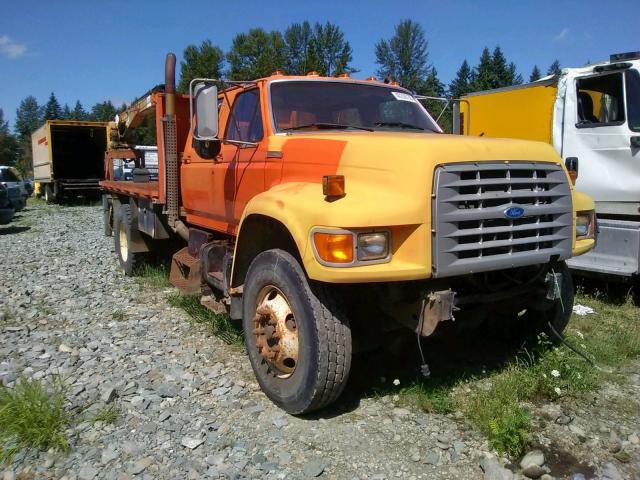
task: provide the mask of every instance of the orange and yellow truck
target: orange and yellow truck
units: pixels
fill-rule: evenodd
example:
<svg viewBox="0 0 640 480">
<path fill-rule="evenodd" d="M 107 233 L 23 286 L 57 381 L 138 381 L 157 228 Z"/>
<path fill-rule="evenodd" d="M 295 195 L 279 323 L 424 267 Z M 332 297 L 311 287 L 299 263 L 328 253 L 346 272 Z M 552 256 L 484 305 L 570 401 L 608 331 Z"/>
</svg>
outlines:
<svg viewBox="0 0 640 480">
<path fill-rule="evenodd" d="M 257 80 L 230 82 L 219 92 L 216 80 L 194 79 L 187 96 L 175 94 L 175 55 L 167 55 L 164 88 L 148 94 L 118 116 L 111 132 L 112 146 L 106 155 L 103 203 L 106 234 L 112 234 L 119 263 L 128 275 L 155 248 L 184 243 L 173 255 L 170 280 L 185 292 L 219 295 L 231 317 L 242 321 L 248 355 L 261 389 L 286 412 L 300 414 L 327 406 L 340 395 L 348 378 L 352 353 L 371 337 L 384 340 L 399 326 L 410 327 L 418 337 L 435 334 L 441 323 L 462 325 L 501 321 L 502 328 L 524 332 L 563 331 L 572 311 L 573 289 L 565 261 L 594 247 L 594 228 L 576 233 L 576 224 L 594 223 L 594 205 L 589 197 L 575 191 L 568 172 L 551 146 L 540 143 L 445 135 L 412 93 L 396 84 L 347 77 L 287 76 L 279 72 Z M 128 132 L 155 116 L 158 144 L 158 180 L 146 176 L 140 153 L 127 146 Z M 138 162 L 133 181 L 113 180 L 113 162 L 121 158 Z"/>
</svg>

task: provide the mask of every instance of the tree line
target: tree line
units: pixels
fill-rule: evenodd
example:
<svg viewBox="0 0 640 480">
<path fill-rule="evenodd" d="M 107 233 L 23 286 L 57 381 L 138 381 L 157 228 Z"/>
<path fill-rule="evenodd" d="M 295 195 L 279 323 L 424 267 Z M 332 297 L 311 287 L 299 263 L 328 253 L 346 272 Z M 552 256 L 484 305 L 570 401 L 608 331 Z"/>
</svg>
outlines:
<svg viewBox="0 0 640 480">
<path fill-rule="evenodd" d="M 183 52 L 178 87 L 179 92 L 187 92 L 190 81 L 195 78 L 208 78 L 238 80 L 251 80 L 267 76 L 278 70 L 290 75 L 304 75 L 312 70 L 323 76 L 333 76 L 344 73 L 358 73 L 352 65 L 353 51 L 343 31 L 335 23 L 292 23 L 283 31 L 254 28 L 234 36 L 230 49 L 226 53 L 209 39 L 198 45 L 188 45 Z M 394 81 L 419 95 L 457 98 L 472 92 L 521 84 L 523 79 L 514 62 L 508 60 L 498 44 L 491 50 L 485 47 L 476 65 L 472 67 L 465 58 L 453 79 L 447 86 L 440 80 L 435 66 L 430 61 L 428 40 L 422 25 L 407 18 L 397 24 L 391 37 L 379 40 L 374 46 L 378 77 L 387 81 Z M 62 107 L 52 91 L 45 105 L 40 106 L 33 95 L 22 100 L 17 110 L 13 134 L 0 108 L 0 165 L 14 165 L 23 173 L 28 173 L 31 163 L 31 133 L 46 120 L 66 119 L 73 120 L 110 121 L 126 104 L 117 109 L 110 101 L 97 103 L 87 112 L 78 99 L 73 109 L 66 104 Z M 560 63 L 556 59 L 547 70 L 547 75 L 560 74 Z M 529 81 L 539 80 L 542 74 L 537 64 L 529 76 Z M 448 127 L 450 122 L 450 111 L 441 117 L 441 126 Z M 429 110 L 437 110 L 438 104 L 431 102 L 426 105 Z"/>
</svg>

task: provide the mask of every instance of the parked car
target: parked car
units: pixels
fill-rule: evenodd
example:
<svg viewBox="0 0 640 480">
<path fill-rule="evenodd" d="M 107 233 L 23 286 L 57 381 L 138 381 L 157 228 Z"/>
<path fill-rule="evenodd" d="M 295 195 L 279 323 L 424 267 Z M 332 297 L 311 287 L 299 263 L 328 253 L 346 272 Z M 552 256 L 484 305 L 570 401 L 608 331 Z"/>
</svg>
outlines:
<svg viewBox="0 0 640 480">
<path fill-rule="evenodd" d="M 15 211 L 19 211 L 25 208 L 28 195 L 24 183 L 14 168 L 7 166 L 0 166 L 0 184 L 3 184 L 8 190 L 8 194 L 11 205 Z"/>
<path fill-rule="evenodd" d="M 0 183 L 0 225 L 4 225 L 9 223 L 12 219 L 15 213 L 14 209 L 11 205 L 9 199 L 9 193 L 7 187 Z"/>
</svg>

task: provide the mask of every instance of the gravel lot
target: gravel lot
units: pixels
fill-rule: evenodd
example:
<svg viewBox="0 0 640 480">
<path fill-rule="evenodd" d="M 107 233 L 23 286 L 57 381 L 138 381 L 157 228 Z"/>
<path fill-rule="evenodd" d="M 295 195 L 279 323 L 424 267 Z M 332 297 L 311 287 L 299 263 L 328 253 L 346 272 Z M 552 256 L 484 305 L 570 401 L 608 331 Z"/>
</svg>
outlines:
<svg viewBox="0 0 640 480">
<path fill-rule="evenodd" d="M 460 414 L 434 415 L 398 407 L 393 396 L 344 400 L 334 409 L 306 418 L 290 417 L 272 405 L 259 390 L 244 352 L 208 334 L 204 327 L 192 324 L 184 311 L 167 305 L 166 298 L 173 290 L 144 287 L 118 270 L 111 238 L 103 237 L 100 207 L 33 206 L 25 210 L 14 224 L 0 228 L 0 251 L 3 257 L 0 275 L 0 381 L 11 386 L 21 375 L 46 381 L 59 374 L 68 386 L 67 402 L 78 420 L 68 431 L 71 453 L 33 452 L 19 456 L 3 475 L 6 480 L 21 473 L 27 478 L 107 479 L 148 478 L 242 478 L 291 479 L 316 477 L 342 479 L 513 478 L 511 473 L 501 469 L 504 460 L 488 456 L 488 443 L 462 420 Z M 556 476 L 578 480 L 592 475 L 604 478 L 633 478 L 640 469 L 638 405 L 640 368 L 628 370 L 628 386 L 606 386 L 585 404 L 575 404 L 570 426 L 551 421 L 536 439 L 537 443 L 558 445 L 581 460 L 565 459 L 566 470 L 550 471 Z M 120 414 L 113 425 L 81 420 L 111 404 L 117 407 Z M 625 423 L 602 402 L 613 396 L 627 399 L 632 413 Z M 626 462 L 617 462 L 612 456 L 615 441 L 631 455 Z M 551 404 L 539 410 L 540 420 L 558 418 Z"/>
</svg>

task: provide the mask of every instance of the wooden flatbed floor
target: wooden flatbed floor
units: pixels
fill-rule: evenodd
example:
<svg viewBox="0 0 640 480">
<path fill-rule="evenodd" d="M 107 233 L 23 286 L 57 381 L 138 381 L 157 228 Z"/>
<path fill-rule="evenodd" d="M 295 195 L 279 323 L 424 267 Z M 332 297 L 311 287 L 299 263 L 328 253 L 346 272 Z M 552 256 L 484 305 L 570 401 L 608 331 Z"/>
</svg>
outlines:
<svg viewBox="0 0 640 480">
<path fill-rule="evenodd" d="M 113 192 L 120 193 L 135 197 L 144 198 L 152 200 L 159 200 L 159 185 L 158 181 L 154 181 L 138 183 L 131 181 L 124 181 L 104 180 L 100 182 L 100 186 L 106 190 Z"/>
</svg>

